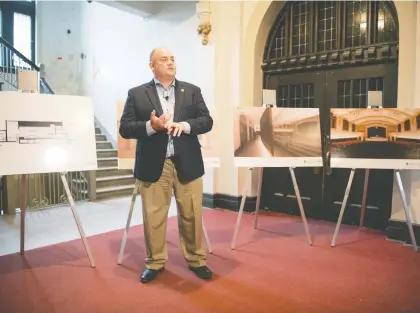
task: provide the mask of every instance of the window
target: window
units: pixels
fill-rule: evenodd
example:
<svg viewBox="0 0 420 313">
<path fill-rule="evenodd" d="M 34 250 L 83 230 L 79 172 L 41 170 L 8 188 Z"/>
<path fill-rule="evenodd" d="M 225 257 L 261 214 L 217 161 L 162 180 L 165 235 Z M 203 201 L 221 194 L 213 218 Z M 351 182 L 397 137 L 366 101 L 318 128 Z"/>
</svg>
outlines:
<svg viewBox="0 0 420 313">
<path fill-rule="evenodd" d="M 278 95 L 277 106 L 280 107 L 293 107 L 314 108 L 314 88 L 313 84 L 293 84 L 291 85 L 287 85 L 279 86 L 278 91 L 277 90 Z"/>
<path fill-rule="evenodd" d="M 310 4 L 309 2 L 297 2 L 292 6 L 293 14 L 292 19 L 293 23 L 292 38 L 292 55 L 301 55 L 305 54 L 309 52 L 309 44 L 310 22 L 310 12 L 309 8 Z"/>
<path fill-rule="evenodd" d="M 13 22 L 13 43 L 14 47 L 26 57 L 30 60 L 32 59 L 32 21 L 30 16 L 25 14 L 17 13 L 15 11 Z M 20 66 L 18 67 L 25 66 L 26 62 L 19 64 L 21 59 L 14 55 L 14 66 Z"/>
<path fill-rule="evenodd" d="M 285 5 L 280 13 L 267 42 L 264 60 L 292 58 L 317 53 L 325 53 L 337 50 L 341 50 L 387 42 L 398 42 L 398 22 L 394 4 L 390 1 L 285 1 Z"/>
<path fill-rule="evenodd" d="M 0 6 L 0 37 L 2 37 L 2 24 L 3 26 L 2 17 L 3 12 L 2 11 Z M 1 54 L 1 50 L 0 52 Z"/>
<path fill-rule="evenodd" d="M 320 1 L 318 4 L 318 50 L 323 52 L 331 50 L 336 48 L 337 42 L 337 12 L 338 4 L 334 1 Z"/>
<path fill-rule="evenodd" d="M 368 40 L 368 2 L 363 1 L 347 1 L 346 6 L 346 30 L 345 47 L 354 47 L 363 45 L 367 44 Z"/>
<path fill-rule="evenodd" d="M 346 131 L 350 130 L 349 129 L 349 122 L 348 121 L 344 119 L 343 121 L 343 125 L 342 129 Z"/>
<path fill-rule="evenodd" d="M 3 12 L 0 6 L 0 37 L 2 37 L 3 21 L 3 15 L 2 17 Z M 3 49 L 1 43 L 0 45 L 0 66 L 3 66 L 4 62 Z"/>
<path fill-rule="evenodd" d="M 404 123 L 404 131 L 410 131 L 410 120 L 406 120 Z"/>
<path fill-rule="evenodd" d="M 383 91 L 383 78 L 380 77 L 376 78 L 369 78 L 349 80 L 338 81 L 338 91 L 337 95 L 338 107 L 343 108 L 363 108 L 367 107 L 368 99 L 368 91 Z"/>
<path fill-rule="evenodd" d="M 0 1 L 0 31 L 1 37 L 20 52 L 28 59 L 32 62 L 35 58 L 35 19 L 36 1 Z M 6 56 L 3 50 L 3 63 L 5 62 L 4 58 L 13 58 L 13 60 L 7 60 L 9 66 L 20 66 L 16 62 L 16 57 L 7 55 Z"/>
</svg>

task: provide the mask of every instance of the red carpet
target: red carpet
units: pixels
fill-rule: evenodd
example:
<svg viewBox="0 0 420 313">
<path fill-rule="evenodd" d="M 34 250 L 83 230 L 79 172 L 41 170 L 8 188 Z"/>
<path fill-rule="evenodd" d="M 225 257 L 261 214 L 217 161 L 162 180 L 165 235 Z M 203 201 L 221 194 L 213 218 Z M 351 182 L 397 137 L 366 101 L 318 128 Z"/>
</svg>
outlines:
<svg viewBox="0 0 420 313">
<path fill-rule="evenodd" d="M 208 264 L 216 276 L 209 282 L 201 281 L 189 271 L 179 249 L 176 219 L 171 218 L 168 228 L 169 261 L 165 271 L 156 281 L 146 285 L 139 283 L 139 275 L 143 267 L 143 239 L 141 227 L 131 227 L 123 265 L 116 265 L 123 230 L 88 238 L 98 267 L 91 269 L 81 240 L 51 246 L 26 252 L 25 259 L 18 254 L 0 257 L 0 313 L 66 313 L 135 313 L 199 313 L 203 312 L 250 313 L 311 312 L 334 313 L 350 312 L 365 313 L 420 313 L 420 254 L 400 244 L 386 241 L 382 233 L 366 230 L 358 232 L 356 228 L 343 226 L 335 248 L 329 246 L 335 225 L 326 222 L 308 221 L 313 238 L 314 246 L 308 246 L 301 220 L 280 215 L 261 215 L 258 231 L 252 228 L 252 216 L 245 214 L 236 251 L 230 251 L 230 244 L 236 218 L 235 212 L 206 211 L 205 218 L 214 254 L 209 256 Z"/>
</svg>

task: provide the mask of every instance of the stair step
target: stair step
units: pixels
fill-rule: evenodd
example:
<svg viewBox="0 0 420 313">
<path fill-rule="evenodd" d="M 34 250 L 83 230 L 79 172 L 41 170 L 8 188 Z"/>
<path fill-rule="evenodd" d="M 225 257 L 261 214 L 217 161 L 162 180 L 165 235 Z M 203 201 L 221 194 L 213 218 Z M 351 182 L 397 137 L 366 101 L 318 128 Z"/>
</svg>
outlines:
<svg viewBox="0 0 420 313">
<path fill-rule="evenodd" d="M 110 198 L 123 197 L 127 197 L 132 195 L 135 186 L 136 185 L 132 184 L 130 185 L 120 186 L 116 187 L 102 188 L 97 189 L 96 193 L 96 197 L 98 200 Z"/>
<path fill-rule="evenodd" d="M 116 191 L 129 190 L 133 191 L 135 184 L 129 184 L 131 185 L 117 186 L 107 187 L 101 188 L 97 188 L 96 193 L 99 194 L 103 193 Z"/>
<path fill-rule="evenodd" d="M 95 134 L 101 134 L 101 131 L 99 127 L 95 127 Z"/>
<path fill-rule="evenodd" d="M 102 149 L 97 149 L 97 152 L 113 152 L 115 151 L 116 153 L 117 149 L 111 148 L 104 148 Z"/>
<path fill-rule="evenodd" d="M 97 150 L 97 158 L 113 157 L 117 157 L 118 155 L 117 150 L 111 149 L 106 149 L 102 150 Z"/>
<path fill-rule="evenodd" d="M 110 167 L 99 167 L 96 171 L 96 176 L 99 177 L 113 177 L 117 176 L 133 174 L 133 171 L 129 169 L 121 169 L 121 170 L 116 166 L 112 166 Z"/>
<path fill-rule="evenodd" d="M 99 141 L 106 141 L 107 139 L 106 135 L 100 134 L 96 134 L 96 139 L 97 143 Z"/>
<path fill-rule="evenodd" d="M 118 157 L 104 157 L 100 158 L 97 158 L 98 161 L 114 160 L 118 160 Z"/>
<path fill-rule="evenodd" d="M 116 157 L 104 157 L 102 158 L 97 158 L 97 161 L 98 165 L 100 168 L 105 167 L 118 167 L 118 158 Z"/>
<path fill-rule="evenodd" d="M 111 176 L 97 177 L 96 180 L 97 182 L 108 181 L 116 180 L 129 179 L 134 179 L 133 175 L 121 175 L 117 176 Z"/>
<path fill-rule="evenodd" d="M 117 169 L 119 168 L 115 166 L 112 166 L 108 167 L 103 167 L 96 170 L 98 171 L 104 171 Z"/>
<path fill-rule="evenodd" d="M 122 186 L 131 185 L 135 183 L 135 178 L 133 177 L 133 173 L 128 175 L 123 175 L 109 176 L 97 177 L 96 182 L 96 188 L 98 189 L 117 186 Z"/>
<path fill-rule="evenodd" d="M 97 140 L 96 145 L 97 150 L 110 149 L 114 148 L 113 147 L 111 142 L 107 141 L 98 141 Z"/>
<path fill-rule="evenodd" d="M 127 192 L 131 191 L 131 194 L 135 186 L 135 184 L 131 184 L 127 185 L 119 186 L 114 186 L 99 188 L 97 188 L 96 193 L 98 195 L 114 192 L 127 191 Z M 89 192 L 86 190 L 82 190 L 79 192 L 87 194 Z"/>
</svg>

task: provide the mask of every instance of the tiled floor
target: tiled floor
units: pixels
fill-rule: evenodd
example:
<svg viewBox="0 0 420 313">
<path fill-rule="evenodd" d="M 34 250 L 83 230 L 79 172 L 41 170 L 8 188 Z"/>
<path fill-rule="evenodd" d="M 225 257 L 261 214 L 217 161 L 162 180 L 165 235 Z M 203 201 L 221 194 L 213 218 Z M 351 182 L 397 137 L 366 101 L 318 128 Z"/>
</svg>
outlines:
<svg viewBox="0 0 420 313">
<path fill-rule="evenodd" d="M 26 231 L 25 250 L 28 250 L 80 238 L 79 232 L 71 211 L 70 206 L 57 207 L 32 211 L 28 211 L 26 215 Z M 103 233 L 119 229 L 125 228 L 128 215 L 131 197 L 94 202 L 82 203 L 76 204 L 76 209 L 80 219 L 86 235 L 89 236 Z M 0 216 L 0 256 L 13 253 L 19 252 L 20 248 L 20 214 L 14 215 L 6 215 Z M 132 218 L 131 225 L 138 225 L 142 223 L 141 204 L 141 199 L 137 198 L 135 207 Z M 175 200 L 173 199 L 169 212 L 169 216 L 177 216 Z"/>
</svg>

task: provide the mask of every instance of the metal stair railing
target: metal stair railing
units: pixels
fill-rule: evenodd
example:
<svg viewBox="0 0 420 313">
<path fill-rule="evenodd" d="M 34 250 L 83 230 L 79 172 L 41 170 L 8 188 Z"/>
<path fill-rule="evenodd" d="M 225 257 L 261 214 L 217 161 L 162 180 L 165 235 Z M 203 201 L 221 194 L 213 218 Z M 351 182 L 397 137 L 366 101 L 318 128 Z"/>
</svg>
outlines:
<svg viewBox="0 0 420 313">
<path fill-rule="evenodd" d="M 2 37 L 0 37 L 0 80 L 3 91 L 13 91 L 18 89 L 18 76 L 19 70 L 26 70 L 38 72 L 40 83 L 40 93 L 54 94 L 53 90 L 47 82 L 45 78 L 43 65 L 38 66 L 31 61 L 16 49 Z M 69 203 L 59 173 L 43 173 L 28 175 L 28 209 L 37 209 Z M 0 213 L 14 213 L 19 206 L 19 188 L 21 181 L 20 176 L 16 175 L 2 178 L 0 182 Z M 75 201 L 81 201 L 94 200 L 95 195 L 90 183 L 91 179 L 96 179 L 95 173 L 83 171 L 81 172 L 67 172 L 67 179 L 70 189 Z"/>
</svg>

